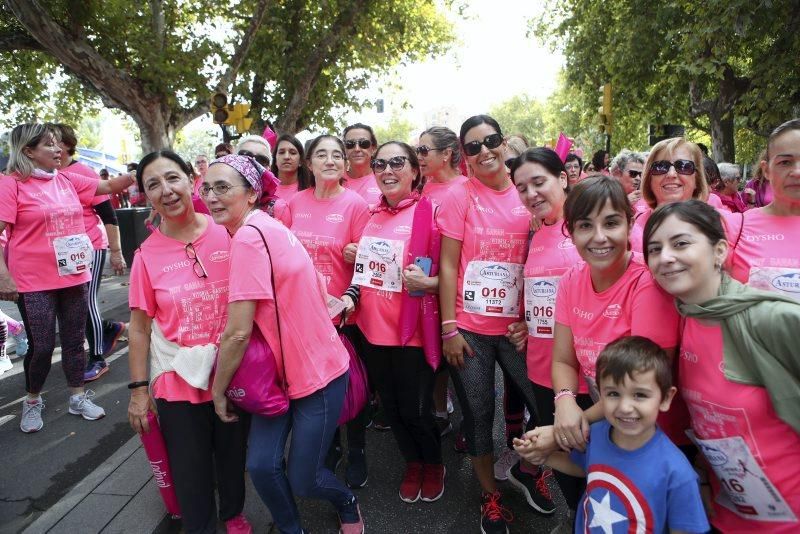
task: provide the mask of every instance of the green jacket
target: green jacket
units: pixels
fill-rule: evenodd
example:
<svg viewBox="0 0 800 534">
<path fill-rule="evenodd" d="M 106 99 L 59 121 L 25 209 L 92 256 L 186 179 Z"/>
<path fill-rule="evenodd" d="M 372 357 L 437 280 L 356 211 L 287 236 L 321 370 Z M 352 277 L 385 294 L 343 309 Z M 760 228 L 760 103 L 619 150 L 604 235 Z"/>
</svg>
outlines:
<svg viewBox="0 0 800 534">
<path fill-rule="evenodd" d="M 676 301 L 677 309 L 682 316 L 720 323 L 723 337 L 723 347 L 724 371 L 726 378 L 734 382 L 766 388 L 778 416 L 800 434 L 800 302 L 779 294 L 753 289 L 734 280 L 724 273 L 718 296 L 700 305 L 688 304 Z"/>
</svg>

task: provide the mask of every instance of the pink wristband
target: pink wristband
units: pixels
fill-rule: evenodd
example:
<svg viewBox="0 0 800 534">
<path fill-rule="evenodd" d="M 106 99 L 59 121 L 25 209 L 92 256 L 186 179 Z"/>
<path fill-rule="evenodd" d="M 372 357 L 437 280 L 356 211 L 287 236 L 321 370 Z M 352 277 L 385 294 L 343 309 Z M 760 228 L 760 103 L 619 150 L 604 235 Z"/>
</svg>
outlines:
<svg viewBox="0 0 800 534">
<path fill-rule="evenodd" d="M 441 337 L 442 340 L 447 340 L 455 337 L 460 334 L 459 333 L 458 329 L 456 329 L 452 331 L 447 333 L 443 333 Z"/>
<path fill-rule="evenodd" d="M 449 324 L 456 324 L 457 322 L 457 320 L 448 320 L 442 322 L 441 325 L 443 327 Z"/>
<path fill-rule="evenodd" d="M 571 396 L 572 398 L 576 398 L 576 395 L 570 390 L 566 389 L 562 389 L 555 395 L 554 399 L 554 403 L 558 401 L 561 398 L 567 396 Z"/>
</svg>

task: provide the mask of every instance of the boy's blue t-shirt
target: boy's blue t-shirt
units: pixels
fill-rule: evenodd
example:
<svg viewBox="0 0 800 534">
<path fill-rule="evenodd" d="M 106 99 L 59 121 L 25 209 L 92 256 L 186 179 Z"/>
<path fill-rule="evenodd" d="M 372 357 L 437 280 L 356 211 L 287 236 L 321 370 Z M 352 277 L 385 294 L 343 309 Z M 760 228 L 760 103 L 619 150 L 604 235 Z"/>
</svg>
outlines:
<svg viewBox="0 0 800 534">
<path fill-rule="evenodd" d="M 635 451 L 624 450 L 611 441 L 609 421 L 603 420 L 590 426 L 590 440 L 585 453 L 573 451 L 569 458 L 587 472 L 587 489 L 578 505 L 575 530 L 576 534 L 612 534 L 634 532 L 663 533 L 671 529 L 695 533 L 708 532 L 709 526 L 700 495 L 697 475 L 682 452 L 659 429 L 647 443 Z"/>
</svg>

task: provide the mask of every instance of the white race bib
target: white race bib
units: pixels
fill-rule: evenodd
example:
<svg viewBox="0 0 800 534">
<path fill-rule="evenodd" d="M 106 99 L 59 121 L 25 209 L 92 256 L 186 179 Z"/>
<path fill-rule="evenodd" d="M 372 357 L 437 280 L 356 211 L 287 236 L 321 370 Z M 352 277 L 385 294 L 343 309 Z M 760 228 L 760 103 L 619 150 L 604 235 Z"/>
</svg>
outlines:
<svg viewBox="0 0 800 534">
<path fill-rule="evenodd" d="M 700 440 L 691 430 L 686 432 L 703 454 L 714 471 L 722 490 L 716 497 L 716 501 L 742 518 L 753 521 L 776 522 L 796 522 L 797 518 L 775 487 L 762 471 L 742 437 L 738 436 L 719 439 Z"/>
<path fill-rule="evenodd" d="M 401 266 L 403 262 L 404 241 L 365 236 L 361 238 L 357 251 L 354 269 L 353 284 L 359 285 L 392 292 L 402 292 Z"/>
<path fill-rule="evenodd" d="M 526 277 L 524 281 L 525 285 L 525 315 L 529 336 L 552 339 L 554 336 L 555 314 L 556 296 L 560 277 L 556 276 L 549 277 Z"/>
<path fill-rule="evenodd" d="M 484 261 L 470 261 L 463 276 L 463 307 L 465 312 L 486 316 L 505 317 L 518 317 L 520 309 L 520 292 L 523 282 L 523 265 L 515 263 Z"/>
<path fill-rule="evenodd" d="M 750 271 L 748 285 L 754 288 L 780 293 L 796 300 L 800 300 L 800 269 L 779 267 L 752 267 Z"/>
<path fill-rule="evenodd" d="M 75 234 L 69 236 L 54 238 L 53 244 L 59 276 L 63 276 L 77 274 L 81 274 L 88 271 L 91 265 L 93 257 L 93 248 L 90 238 L 85 234 Z"/>
</svg>

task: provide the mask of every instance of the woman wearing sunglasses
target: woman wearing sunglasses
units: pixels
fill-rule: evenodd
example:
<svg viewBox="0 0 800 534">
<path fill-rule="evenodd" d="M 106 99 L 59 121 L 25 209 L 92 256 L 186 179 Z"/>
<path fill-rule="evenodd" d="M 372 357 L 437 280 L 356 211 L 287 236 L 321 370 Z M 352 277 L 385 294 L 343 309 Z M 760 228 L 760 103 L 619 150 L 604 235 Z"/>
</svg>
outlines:
<svg viewBox="0 0 800 534">
<path fill-rule="evenodd" d="M 462 428 L 475 472 L 482 489 L 481 526 L 484 533 L 507 532 L 508 511 L 503 507 L 493 472 L 493 427 L 496 362 L 513 381 L 532 415 L 536 413 L 533 389 L 528 379 L 525 358 L 519 354 L 511 338 L 510 326 L 520 318 L 524 283 L 523 274 L 531 215 L 521 202 L 505 167 L 506 145 L 499 125 L 491 116 L 479 115 L 468 119 L 461 127 L 460 136 L 463 151 L 475 175 L 466 182 L 451 189 L 438 213 L 437 221 L 443 235 L 441 256 L 440 289 L 443 353 L 451 367 L 451 375 L 464 415 Z M 541 512 L 552 513 L 555 509 L 552 501 L 538 483 L 541 475 L 538 469 L 525 465 L 526 499 Z"/>
<path fill-rule="evenodd" d="M 422 175 L 426 178 L 421 195 L 429 197 L 436 205 L 441 205 L 449 189 L 453 186 L 466 182 L 467 178 L 462 173 L 460 168 L 462 157 L 458 136 L 448 128 L 440 126 L 435 126 L 426 130 L 420 135 L 419 144 L 416 149 Z"/>
<path fill-rule="evenodd" d="M 270 169 L 270 146 L 268 142 L 264 137 L 257 135 L 249 135 L 242 138 L 237 146 L 237 155 L 249 157 L 253 158 L 260 166 L 266 169 Z M 291 223 L 291 215 L 288 208 L 288 199 L 283 199 L 277 190 L 267 198 L 261 200 L 259 204 L 262 210 L 272 217 L 281 222 L 288 228 Z M 293 189 L 290 185 L 289 190 Z"/>
<path fill-rule="evenodd" d="M 250 527 L 242 512 L 245 496 L 244 473 L 248 418 L 244 413 L 236 423 L 223 422 L 215 413 L 210 384 L 216 349 L 227 316 L 230 238 L 225 228 L 214 223 L 210 216 L 196 213 L 192 203 L 193 179 L 190 166 L 172 151 L 164 150 L 146 155 L 138 165 L 137 183 L 161 218 L 161 223 L 137 250 L 131 270 L 129 299 L 131 311 L 129 331 L 130 401 L 128 411 L 130 424 L 136 432 L 148 432 L 147 411 L 157 411 L 167 448 L 185 531 L 195 533 L 215 532 L 217 518 L 214 493 L 216 487 L 219 494 L 219 519 L 225 522 L 229 532 L 246 533 Z"/>
<path fill-rule="evenodd" d="M 293 220 L 290 228 L 307 250 L 318 272 L 325 278 L 328 295 L 341 298 L 349 286 L 354 270 L 353 259 L 345 259 L 345 247 L 356 248 L 370 215 L 366 201 L 354 191 L 344 188 L 345 146 L 338 137 L 323 135 L 314 139 L 309 146 L 309 156 L 305 162 L 310 171 L 310 188 L 296 194 L 290 203 Z M 366 486 L 368 475 L 365 453 L 366 413 L 347 423 L 348 458 L 344 481 L 351 489 Z M 363 351 L 363 335 L 355 324 L 355 316 L 351 316 L 342 330 L 360 355 Z M 325 465 L 334 473 L 343 456 L 339 429 L 337 428 Z M 338 314 L 334 319 L 334 324 L 339 327 L 341 318 Z"/>
<path fill-rule="evenodd" d="M 371 165 L 382 194 L 359 242 L 352 285 L 360 287 L 359 313 L 357 323 L 364 335 L 364 355 L 370 378 L 380 396 L 387 419 L 406 463 L 405 472 L 399 491 L 401 501 L 412 503 L 420 499 L 427 502 L 437 501 L 443 494 L 445 473 L 441 451 L 441 438 L 431 410 L 434 373 L 423 351 L 421 328 L 417 328 L 407 344 L 401 342 L 401 319 L 404 294 L 411 291 L 438 292 L 438 277 L 425 277 L 408 252 L 415 225 L 415 215 L 420 197 L 417 190 L 422 180 L 419 163 L 413 148 L 404 143 L 392 141 L 379 146 Z M 347 313 L 353 309 L 351 297 L 345 296 L 348 306 Z M 432 216 L 429 231 L 436 231 Z M 439 258 L 429 258 L 435 263 Z"/>
<path fill-rule="evenodd" d="M 373 130 L 370 126 L 360 123 L 356 123 L 345 127 L 342 136 L 346 151 L 346 156 L 348 168 L 344 186 L 355 191 L 365 199 L 370 207 L 378 204 L 381 192 L 375 180 L 375 176 L 372 171 L 370 163 L 378 143 Z"/>
<path fill-rule="evenodd" d="M 304 164 L 305 159 L 303 145 L 294 135 L 284 134 L 278 138 L 272 153 L 272 164 L 270 168 L 272 173 L 281 181 L 275 195 L 289 203 L 295 194 L 311 186 L 308 168 Z"/>
<path fill-rule="evenodd" d="M 218 363 L 212 393 L 217 415 L 225 422 L 240 419 L 224 394 L 242 359 L 255 323 L 275 354 L 286 385 L 290 408 L 285 414 L 273 417 L 252 415 L 247 458 L 247 470 L 260 496 L 267 506 L 280 533 L 303 532 L 294 495 L 329 501 L 336 509 L 343 534 L 362 534 L 364 528 L 356 498 L 323 464 L 339 417 L 347 384 L 349 355 L 339 340 L 326 308 L 325 286 L 302 244 L 291 232 L 259 209 L 260 200 L 273 192 L 278 183 L 269 172 L 249 158 L 231 155 L 217 160 L 210 165 L 202 190 L 215 221 L 231 234 L 230 265 L 227 323 L 221 337 Z M 290 430 L 293 436 L 286 456 L 286 444 Z"/>
<path fill-rule="evenodd" d="M 641 185 L 645 155 L 625 149 L 622 149 L 613 159 L 610 166 L 610 174 L 622 184 L 630 202 L 636 212 L 646 209 L 647 205 L 641 200 L 642 196 L 640 187 Z"/>
</svg>

